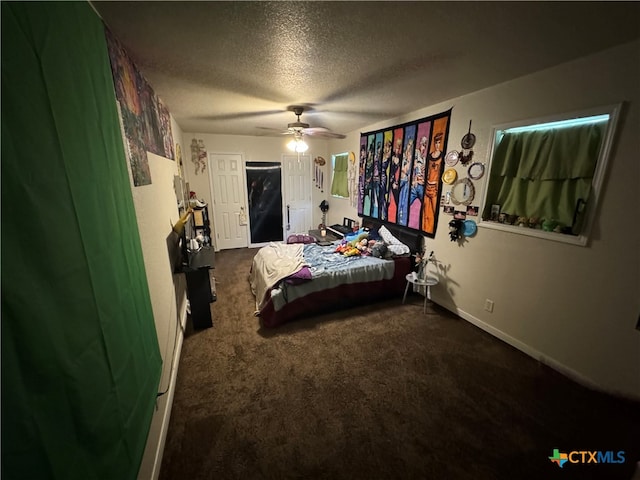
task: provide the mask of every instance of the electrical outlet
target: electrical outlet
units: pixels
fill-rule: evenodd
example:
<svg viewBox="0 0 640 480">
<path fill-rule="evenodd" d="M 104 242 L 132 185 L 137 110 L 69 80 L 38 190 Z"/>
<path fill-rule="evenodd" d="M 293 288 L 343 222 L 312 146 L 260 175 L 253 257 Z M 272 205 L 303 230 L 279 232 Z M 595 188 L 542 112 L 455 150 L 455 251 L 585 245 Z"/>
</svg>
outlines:
<svg viewBox="0 0 640 480">
<path fill-rule="evenodd" d="M 494 301 L 487 299 L 486 298 L 484 307 L 485 311 L 490 312 L 490 313 L 493 312 L 494 305 Z"/>
</svg>

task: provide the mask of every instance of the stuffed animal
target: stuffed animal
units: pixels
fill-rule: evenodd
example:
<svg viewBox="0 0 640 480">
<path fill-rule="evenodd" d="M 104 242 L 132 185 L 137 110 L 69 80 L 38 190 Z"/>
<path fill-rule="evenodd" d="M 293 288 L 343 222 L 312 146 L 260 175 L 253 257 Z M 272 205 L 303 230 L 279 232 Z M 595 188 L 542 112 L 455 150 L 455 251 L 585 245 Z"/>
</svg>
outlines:
<svg viewBox="0 0 640 480">
<path fill-rule="evenodd" d="M 382 241 L 375 241 L 373 246 L 371 248 L 371 255 L 378 258 L 384 258 L 387 252 L 387 245 Z"/>
<path fill-rule="evenodd" d="M 349 256 L 360 255 L 367 251 L 368 245 L 368 235 L 366 232 L 359 235 L 356 239 L 349 241 L 344 240 L 341 244 L 336 247 L 335 252 L 343 254 L 345 256 Z"/>
<path fill-rule="evenodd" d="M 545 231 L 550 231 L 548 232 L 554 231 L 558 225 L 557 221 L 553 219 L 544 219 L 542 223 L 542 229 Z"/>
<path fill-rule="evenodd" d="M 515 224 L 520 227 L 524 227 L 528 225 L 528 221 L 527 217 L 523 216 L 518 216 L 520 217 L 517 217 Z"/>
</svg>

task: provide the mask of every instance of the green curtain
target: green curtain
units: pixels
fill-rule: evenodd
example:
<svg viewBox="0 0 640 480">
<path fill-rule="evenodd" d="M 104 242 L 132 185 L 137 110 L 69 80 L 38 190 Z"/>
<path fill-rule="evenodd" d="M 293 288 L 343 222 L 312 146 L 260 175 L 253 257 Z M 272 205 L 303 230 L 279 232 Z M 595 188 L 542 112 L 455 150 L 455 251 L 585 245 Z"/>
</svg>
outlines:
<svg viewBox="0 0 640 480">
<path fill-rule="evenodd" d="M 520 132 L 506 132 L 497 146 L 493 157 L 483 217 L 489 219 L 491 204 L 500 204 L 502 211 L 514 215 L 530 217 L 551 218 L 566 226 L 571 226 L 578 199 L 587 200 L 591 192 L 592 181 L 607 123 L 595 123 L 585 125 L 544 130 Z"/>
<path fill-rule="evenodd" d="M 161 363 L 119 123 L 103 25 L 87 2 L 2 2 L 2 12 L 2 301 L 2 408 L 2 479 L 136 479 L 153 412 L 161 370 Z"/>
<path fill-rule="evenodd" d="M 344 154 L 340 155 L 336 155 L 335 160 L 331 190 L 331 194 L 335 196 L 345 197 L 349 197 L 348 182 L 348 154 Z"/>
</svg>

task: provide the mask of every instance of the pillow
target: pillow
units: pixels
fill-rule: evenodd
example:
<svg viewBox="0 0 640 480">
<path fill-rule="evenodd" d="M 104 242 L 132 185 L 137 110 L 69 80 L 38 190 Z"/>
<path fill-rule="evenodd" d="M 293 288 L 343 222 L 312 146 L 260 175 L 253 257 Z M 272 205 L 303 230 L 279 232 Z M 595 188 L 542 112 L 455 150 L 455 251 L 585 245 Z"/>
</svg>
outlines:
<svg viewBox="0 0 640 480">
<path fill-rule="evenodd" d="M 406 255 L 410 254 L 410 248 L 399 240 L 383 225 L 380 228 L 378 232 L 379 234 L 387 245 L 389 250 L 393 255 L 397 256 Z"/>
</svg>

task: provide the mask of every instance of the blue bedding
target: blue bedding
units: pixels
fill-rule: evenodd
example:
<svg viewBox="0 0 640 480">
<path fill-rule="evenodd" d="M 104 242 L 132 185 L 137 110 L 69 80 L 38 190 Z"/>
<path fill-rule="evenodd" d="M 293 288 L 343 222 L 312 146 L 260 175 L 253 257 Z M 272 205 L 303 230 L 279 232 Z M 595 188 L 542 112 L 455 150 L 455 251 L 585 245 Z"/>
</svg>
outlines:
<svg viewBox="0 0 640 480">
<path fill-rule="evenodd" d="M 395 261 L 369 256 L 346 256 L 335 252 L 336 245 L 322 246 L 315 244 L 306 244 L 303 249 L 304 263 L 310 268 L 312 280 L 304 283 L 293 285 L 283 281 L 269 292 L 276 312 L 288 303 L 309 294 L 347 284 L 392 279 L 395 269 Z"/>
<path fill-rule="evenodd" d="M 345 256 L 335 252 L 336 245 L 322 246 L 315 244 L 306 244 L 303 249 L 304 261 L 309 266 L 312 273 L 312 277 L 316 278 L 327 275 L 332 275 L 337 272 L 354 267 L 366 268 L 370 267 L 377 268 L 383 263 L 388 264 L 393 262 L 370 256 Z"/>
</svg>

